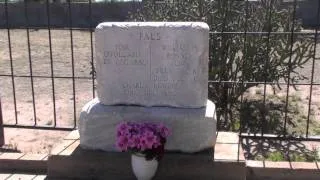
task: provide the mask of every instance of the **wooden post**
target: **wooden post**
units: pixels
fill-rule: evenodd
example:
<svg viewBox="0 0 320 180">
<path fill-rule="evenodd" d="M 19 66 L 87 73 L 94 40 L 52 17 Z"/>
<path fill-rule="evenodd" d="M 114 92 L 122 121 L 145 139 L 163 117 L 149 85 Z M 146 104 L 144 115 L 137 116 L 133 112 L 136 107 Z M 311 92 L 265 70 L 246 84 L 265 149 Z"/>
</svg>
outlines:
<svg viewBox="0 0 320 180">
<path fill-rule="evenodd" d="M 3 120 L 2 109 L 1 102 L 1 98 L 0 101 L 0 147 L 4 145 L 5 144 L 4 135 Z"/>
</svg>

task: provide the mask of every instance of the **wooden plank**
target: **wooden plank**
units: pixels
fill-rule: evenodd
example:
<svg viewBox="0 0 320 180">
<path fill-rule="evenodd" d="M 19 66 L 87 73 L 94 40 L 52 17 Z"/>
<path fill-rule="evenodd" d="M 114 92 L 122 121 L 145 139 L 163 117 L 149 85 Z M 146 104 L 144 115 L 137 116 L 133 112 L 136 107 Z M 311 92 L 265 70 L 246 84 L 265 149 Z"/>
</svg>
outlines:
<svg viewBox="0 0 320 180">
<path fill-rule="evenodd" d="M 58 154 L 61 155 L 67 156 L 73 154 L 74 150 L 79 147 L 80 141 L 78 140 L 76 141 L 68 147 L 63 151 L 60 153 Z"/>
<path fill-rule="evenodd" d="M 11 160 L 15 159 L 19 159 L 25 155 L 24 153 L 10 153 L 6 152 L 0 155 L 0 160 L 7 159 L 11 159 Z"/>
<path fill-rule="evenodd" d="M 0 179 L 3 180 L 5 180 L 11 176 L 13 175 L 9 173 L 5 174 L 7 173 L 1 173 L 0 175 Z"/>
<path fill-rule="evenodd" d="M 238 133 L 230 132 L 223 132 L 219 131 L 217 134 L 216 144 L 220 143 L 224 144 L 228 143 L 229 144 L 233 143 L 234 144 L 238 144 L 239 142 L 239 135 Z"/>
<path fill-rule="evenodd" d="M 47 172 L 47 161 L 41 161 L 23 160 L 13 160 L 3 159 L 5 160 L 0 160 L 0 172 L 10 173 L 11 172 L 31 173 L 43 174 Z"/>
<path fill-rule="evenodd" d="M 6 179 L 7 180 L 34 180 L 32 179 L 36 177 L 36 175 L 24 174 L 13 174 L 13 175 Z"/>
<path fill-rule="evenodd" d="M 27 154 L 25 154 L 22 158 L 21 156 L 20 160 L 42 160 L 48 155 L 44 154 L 35 154 L 29 153 Z"/>
<path fill-rule="evenodd" d="M 64 139 L 65 140 L 79 140 L 80 137 L 79 132 L 78 130 L 75 130 L 73 131 L 67 135 Z"/>
<path fill-rule="evenodd" d="M 38 175 L 33 179 L 31 180 L 46 180 L 47 178 L 47 176 L 45 175 Z"/>
<path fill-rule="evenodd" d="M 304 169 L 308 170 L 311 169 L 318 170 L 318 166 L 317 166 L 316 162 L 291 162 L 292 168 L 295 169 Z"/>
<path fill-rule="evenodd" d="M 246 178 L 248 180 L 267 180 L 265 179 L 272 180 L 319 180 L 320 178 L 320 172 L 319 170 L 311 169 L 299 169 L 279 168 L 271 168 L 265 167 L 267 168 L 255 167 L 247 167 L 246 170 L 247 171 Z"/>
<path fill-rule="evenodd" d="M 219 160 L 235 162 L 238 161 L 244 161 L 245 159 L 243 153 L 242 147 L 237 144 L 226 144 L 220 143 L 215 145 L 215 149 L 214 156 L 215 160 L 221 161 Z"/>
<path fill-rule="evenodd" d="M 63 151 L 77 140 L 63 140 L 63 141 L 51 150 L 50 154 L 52 155 L 56 155 L 62 152 Z"/>
<path fill-rule="evenodd" d="M 41 161 L 45 160 L 45 158 L 49 155 L 45 154 L 36 154 L 29 153 L 25 154 L 22 158 L 21 156 L 20 160 L 32 160 L 37 161 L 35 160 Z"/>
<path fill-rule="evenodd" d="M 0 172 L 13 172 L 11 171 L 27 173 L 31 172 L 40 173 L 46 173 L 47 167 L 47 161 L 45 160 L 46 154 L 33 154 L 13 153 L 3 153 L 0 157 Z"/>
</svg>

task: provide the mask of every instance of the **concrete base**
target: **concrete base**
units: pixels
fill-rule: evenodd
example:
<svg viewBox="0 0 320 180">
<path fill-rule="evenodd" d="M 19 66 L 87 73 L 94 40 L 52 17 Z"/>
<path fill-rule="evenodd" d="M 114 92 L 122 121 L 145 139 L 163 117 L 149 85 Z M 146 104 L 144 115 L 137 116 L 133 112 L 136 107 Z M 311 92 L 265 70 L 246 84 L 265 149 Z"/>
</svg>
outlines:
<svg viewBox="0 0 320 180">
<path fill-rule="evenodd" d="M 94 99 L 85 105 L 81 113 L 79 125 L 80 141 L 80 146 L 85 149 L 98 150 L 103 150 L 111 152 L 118 151 L 115 147 L 116 133 L 116 127 L 120 122 L 127 121 L 136 121 L 134 122 L 144 121 L 162 123 L 166 125 L 171 130 L 171 134 L 167 140 L 165 148 L 169 150 L 187 152 L 197 152 L 211 147 L 215 144 L 216 136 L 216 123 L 215 106 L 209 99 L 206 107 L 200 108 L 183 108 L 161 107 L 124 106 L 123 105 L 115 106 L 109 106 L 101 104 L 98 99 Z"/>
<path fill-rule="evenodd" d="M 239 143 L 237 134 L 233 133 L 226 133 L 222 132 L 218 134 L 216 147 L 207 149 L 197 153 L 188 153 L 166 152 L 160 163 L 154 180 L 193 180 L 197 179 L 202 180 L 210 180 L 214 179 L 225 180 L 244 180 L 246 171 L 244 158 L 241 148 L 238 144 Z M 51 153 L 48 160 L 48 180 L 72 179 L 121 180 L 130 180 L 135 179 L 132 171 L 130 159 L 130 153 L 116 152 L 108 152 L 93 150 L 88 150 L 82 149 L 79 145 L 79 134 L 74 130 L 70 135 L 63 140 L 63 142 L 54 148 Z M 224 140 L 228 143 L 223 143 Z"/>
</svg>

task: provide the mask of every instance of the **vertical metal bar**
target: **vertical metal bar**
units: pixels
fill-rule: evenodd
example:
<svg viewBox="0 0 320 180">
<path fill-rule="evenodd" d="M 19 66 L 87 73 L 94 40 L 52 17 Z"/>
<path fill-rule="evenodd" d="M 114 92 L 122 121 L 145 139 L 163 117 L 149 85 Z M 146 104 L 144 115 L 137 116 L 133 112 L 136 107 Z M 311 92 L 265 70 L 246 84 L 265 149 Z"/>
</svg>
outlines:
<svg viewBox="0 0 320 180">
<path fill-rule="evenodd" d="M 295 20 L 296 12 L 297 0 L 294 0 L 294 6 L 292 20 L 291 34 L 290 41 L 290 54 L 288 67 L 287 82 L 286 98 L 285 113 L 285 120 L 284 124 L 283 135 L 286 135 L 286 129 L 287 131 L 286 125 L 287 127 L 288 111 L 289 92 L 290 82 L 290 78 L 292 67 L 291 63 L 292 61 L 294 38 L 294 32 Z"/>
<path fill-rule="evenodd" d="M 1 102 L 1 98 L 0 101 L 0 147 L 4 145 L 5 144 L 4 133 L 3 120 L 2 109 Z"/>
<path fill-rule="evenodd" d="M 261 132 L 261 136 L 263 136 L 265 131 L 266 121 L 266 111 L 265 113 L 266 105 L 266 95 L 267 77 L 266 79 L 268 72 L 267 72 L 269 65 L 268 61 L 269 62 L 270 40 L 270 35 L 272 30 L 271 23 L 272 12 L 273 0 L 270 0 L 269 9 L 268 13 L 266 14 L 268 23 L 267 41 L 267 46 L 265 54 L 264 69 L 264 83 L 263 96 L 263 100 L 264 108 L 262 112 L 262 121 Z"/>
<path fill-rule="evenodd" d="M 224 11 L 224 16 L 222 24 L 220 46 L 220 51 L 218 57 L 221 64 L 222 64 L 222 62 L 225 58 L 225 38 L 226 32 L 225 34 L 226 24 L 227 18 L 229 9 L 227 9 L 228 3 L 229 5 L 229 0 L 226 0 L 222 2 L 222 4 Z M 224 110 L 223 114 L 225 123 L 227 123 L 228 117 L 228 103 L 227 105 L 228 97 L 228 84 L 224 83 L 223 82 L 223 87 L 222 91 L 224 91 L 223 93 L 223 97 L 225 102 L 224 103 L 222 106 L 222 110 L 223 108 Z M 221 83 L 221 81 L 228 81 L 228 79 L 225 79 L 226 65 L 225 63 L 222 68 L 224 69 L 220 72 L 220 78 L 219 83 Z M 217 128 L 220 129 L 221 123 L 221 115 L 217 123 Z M 221 2 L 219 1 L 218 1 L 219 3 Z"/>
<path fill-rule="evenodd" d="M 243 71 L 246 71 L 245 68 L 244 62 L 247 56 L 247 47 L 246 49 L 247 40 L 248 22 L 249 17 L 248 8 L 248 0 L 246 0 L 245 5 L 245 16 L 244 31 L 243 52 L 243 58 L 242 63 Z M 242 147 L 241 146 L 241 138 L 240 138 L 243 131 L 243 126 L 241 118 L 241 114 L 239 119 L 240 121 L 239 128 L 239 132 L 238 136 L 239 140 L 238 145 L 238 151 L 237 160 L 240 161 L 240 151 Z M 243 108 L 243 92 L 240 97 L 240 112 Z M 241 83 L 241 87 L 245 86 L 244 85 L 244 80 L 242 77 Z"/>
<path fill-rule="evenodd" d="M 51 73 L 52 90 L 53 109 L 54 121 L 54 127 L 56 127 L 56 109 L 55 94 L 55 90 L 54 73 L 53 64 L 52 47 L 51 37 L 50 20 L 50 4 L 49 0 L 46 0 L 47 16 L 47 25 L 49 40 L 50 59 Z"/>
<path fill-rule="evenodd" d="M 308 138 L 309 134 L 310 115 L 311 111 L 312 95 L 313 90 L 314 72 L 315 67 L 316 51 L 317 45 L 318 31 L 318 27 L 316 27 L 314 37 L 314 42 L 313 59 L 312 64 L 311 77 L 310 90 L 309 95 L 308 110 L 307 121 L 306 134 L 306 138 Z M 320 3 L 318 0 L 317 17 L 317 26 L 318 26 L 320 22 L 319 23 L 320 9 Z"/>
<path fill-rule="evenodd" d="M 75 78 L 74 61 L 74 57 L 73 42 L 73 38 L 72 21 L 72 14 L 71 1 L 69 0 L 68 1 L 69 18 L 69 22 L 70 40 L 71 55 L 72 73 L 72 80 L 73 98 L 73 104 L 74 124 L 74 128 L 76 128 L 76 123 L 77 119 L 76 112 L 76 101 L 75 84 Z"/>
<path fill-rule="evenodd" d="M 26 0 L 24 0 L 25 15 L 26 19 L 26 23 L 27 41 L 28 49 L 29 67 L 30 73 L 31 89 L 32 93 L 33 111 L 34 124 L 36 127 L 37 123 L 36 111 L 35 102 L 34 85 L 33 77 L 32 60 L 31 56 L 30 39 L 29 25 L 28 10 L 27 5 L 28 1 Z"/>
<path fill-rule="evenodd" d="M 94 99 L 95 97 L 95 73 L 94 60 L 93 43 L 93 32 L 91 31 L 93 31 L 92 27 L 93 29 L 92 20 L 92 0 L 89 0 L 89 11 L 90 27 L 90 39 L 91 55 L 91 60 L 92 70 L 91 68 L 92 72 L 92 92 L 93 90 L 92 95 Z"/>
<path fill-rule="evenodd" d="M 10 63 L 11 77 L 13 92 L 14 109 L 15 113 L 15 122 L 16 126 L 18 124 L 17 107 L 16 99 L 15 82 L 14 75 L 13 60 L 12 55 L 11 42 L 10 31 L 9 22 L 8 5 L 8 0 L 5 0 L 5 9 L 6 25 L 7 29 L 8 45 L 9 53 Z"/>
</svg>

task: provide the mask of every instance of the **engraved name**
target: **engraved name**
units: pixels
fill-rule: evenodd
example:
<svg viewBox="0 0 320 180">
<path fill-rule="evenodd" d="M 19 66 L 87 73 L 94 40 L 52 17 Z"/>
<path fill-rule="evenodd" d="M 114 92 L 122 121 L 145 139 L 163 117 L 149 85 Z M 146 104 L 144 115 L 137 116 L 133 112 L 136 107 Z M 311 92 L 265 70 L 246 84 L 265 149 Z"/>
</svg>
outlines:
<svg viewBox="0 0 320 180">
<path fill-rule="evenodd" d="M 145 59 L 141 58 L 141 54 L 140 51 L 136 51 L 132 50 L 129 48 L 128 44 L 117 44 L 114 46 L 114 50 L 108 50 L 104 51 L 104 64 L 124 65 L 141 65 L 145 66 L 147 63 Z"/>
<path fill-rule="evenodd" d="M 159 32 L 140 32 L 139 35 L 139 39 L 142 40 L 161 40 L 161 37 Z"/>
</svg>

